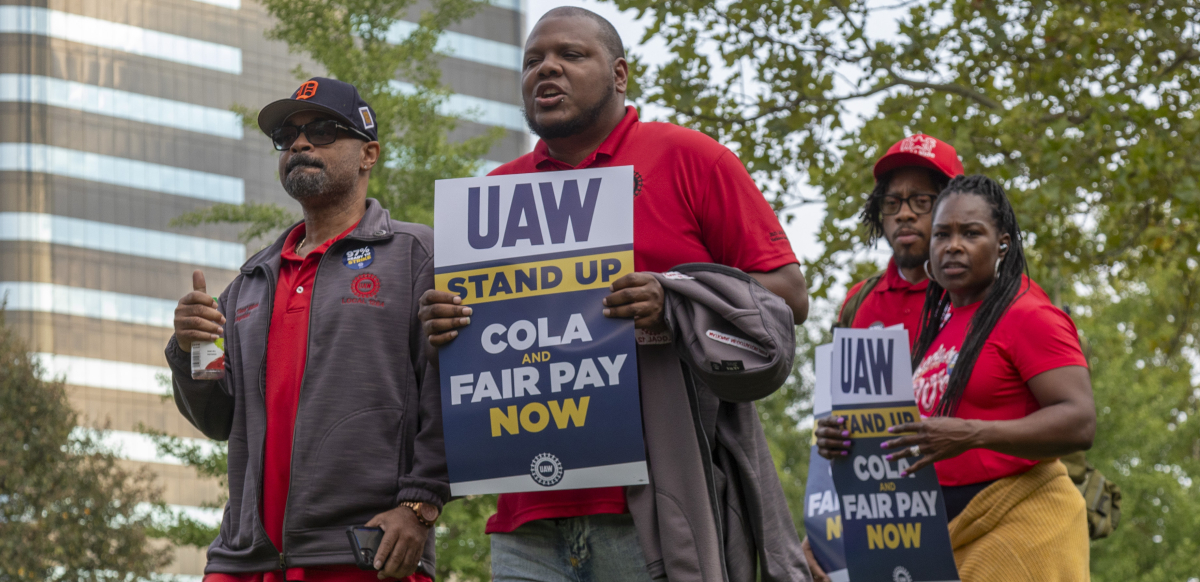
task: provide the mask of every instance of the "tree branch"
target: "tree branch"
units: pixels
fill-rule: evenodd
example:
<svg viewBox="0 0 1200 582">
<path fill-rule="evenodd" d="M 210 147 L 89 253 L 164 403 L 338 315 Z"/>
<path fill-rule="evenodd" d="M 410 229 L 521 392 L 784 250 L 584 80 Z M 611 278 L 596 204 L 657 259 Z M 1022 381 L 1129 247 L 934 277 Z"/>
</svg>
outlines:
<svg viewBox="0 0 1200 582">
<path fill-rule="evenodd" d="M 1003 109 L 1002 105 L 982 94 L 969 88 L 953 84 L 930 83 L 921 81 L 906 79 L 893 70 L 887 72 L 897 79 L 899 84 L 918 89 L 929 89 L 958 95 L 976 102 L 990 109 Z"/>
</svg>

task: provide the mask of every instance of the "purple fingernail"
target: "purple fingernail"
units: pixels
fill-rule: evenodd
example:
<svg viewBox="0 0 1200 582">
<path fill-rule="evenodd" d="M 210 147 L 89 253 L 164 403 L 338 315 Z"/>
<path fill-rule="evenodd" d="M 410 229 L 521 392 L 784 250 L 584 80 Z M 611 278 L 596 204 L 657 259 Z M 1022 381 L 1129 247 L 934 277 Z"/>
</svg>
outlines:
<svg viewBox="0 0 1200 582">
<path fill-rule="evenodd" d="M 892 455 L 885 455 L 885 459 L 889 461 L 893 460 L 892 459 Z"/>
<path fill-rule="evenodd" d="M 882 448 L 888 448 L 889 444 L 886 442 L 884 442 L 880 444 L 881 449 Z"/>
<path fill-rule="evenodd" d="M 848 455 L 848 451 L 843 450 L 841 453 L 842 456 L 844 456 Z"/>
<path fill-rule="evenodd" d="M 843 445 L 847 447 L 851 446 L 851 441 L 847 440 L 845 441 L 843 441 Z"/>
<path fill-rule="evenodd" d="M 901 471 L 900 474 L 901 477 L 903 477 L 907 476 L 908 473 L 905 471 Z"/>
<path fill-rule="evenodd" d="M 844 437 L 848 437 L 850 436 L 850 432 L 848 431 L 842 431 L 842 436 Z"/>
</svg>

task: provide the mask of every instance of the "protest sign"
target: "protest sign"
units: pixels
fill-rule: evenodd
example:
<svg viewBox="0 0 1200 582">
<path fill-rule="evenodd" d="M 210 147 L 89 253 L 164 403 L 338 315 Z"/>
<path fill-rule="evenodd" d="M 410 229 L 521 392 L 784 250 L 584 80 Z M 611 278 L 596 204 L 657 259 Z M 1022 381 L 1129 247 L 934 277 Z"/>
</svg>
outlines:
<svg viewBox="0 0 1200 582">
<path fill-rule="evenodd" d="M 832 477 L 830 461 L 819 455 L 814 433 L 806 488 L 804 521 L 809 543 L 815 558 L 832 582 L 845 582 L 849 580 L 842 538 L 842 519 L 839 501 Z M 831 389 L 832 343 L 815 348 L 814 421 L 831 416 Z"/>
<path fill-rule="evenodd" d="M 602 301 L 614 281 L 633 271 L 633 168 L 622 167 L 437 181 L 435 191 L 435 288 L 457 294 L 473 309 L 470 325 L 439 351 L 443 426 L 452 495 L 586 488 L 647 483 L 633 320 L 604 318 Z"/>
<path fill-rule="evenodd" d="M 846 418 L 853 443 L 849 456 L 832 461 L 832 475 L 841 506 L 843 543 L 850 581 L 891 580 L 897 582 L 939 582 L 960 580 L 952 554 L 943 499 L 933 466 L 905 476 L 900 476 L 914 461 L 906 458 L 889 461 L 884 456 L 892 451 L 880 448 L 883 442 L 901 435 L 886 432 L 888 427 L 920 419 L 913 395 L 907 332 L 902 329 L 839 329 L 834 330 L 831 391 L 832 415 Z"/>
</svg>

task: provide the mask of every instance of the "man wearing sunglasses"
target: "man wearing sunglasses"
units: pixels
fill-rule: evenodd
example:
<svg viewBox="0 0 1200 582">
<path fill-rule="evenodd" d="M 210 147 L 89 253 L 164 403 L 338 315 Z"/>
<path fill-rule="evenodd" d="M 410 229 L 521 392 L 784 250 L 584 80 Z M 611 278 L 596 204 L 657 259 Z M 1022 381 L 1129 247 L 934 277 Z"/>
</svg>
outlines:
<svg viewBox="0 0 1200 582">
<path fill-rule="evenodd" d="M 924 266 L 929 257 L 933 202 L 951 178 L 965 173 L 953 146 L 926 135 L 916 134 L 897 142 L 876 162 L 873 172 L 876 183 L 859 216 L 872 244 L 882 236 L 892 248 L 893 254 L 884 271 L 854 285 L 850 290 L 838 316 L 837 326 L 859 328 L 903 324 L 908 332 L 911 346 L 915 341 L 928 280 Z M 802 545 L 815 582 L 828 582 L 829 578 L 816 561 L 806 536 Z"/>
<path fill-rule="evenodd" d="M 429 582 L 434 575 L 434 523 L 449 495 L 442 437 L 438 375 L 422 349 L 426 340 L 417 318 L 417 298 L 433 287 L 432 232 L 428 227 L 395 221 L 375 200 L 366 197 L 371 170 L 380 157 L 375 115 L 354 86 L 329 78 L 312 78 L 290 97 L 266 105 L 257 120 L 280 153 L 278 171 L 283 187 L 303 208 L 304 220 L 288 228 L 271 246 L 250 258 L 216 303 L 207 293 L 202 271 L 193 273 L 193 291 L 182 298 L 175 314 L 175 333 L 165 351 L 173 373 L 175 401 L 185 417 L 208 437 L 229 441 L 229 498 L 218 536 L 208 549 L 205 582 L 361 582 L 406 577 L 406 582 Z M 212 341 L 225 338 L 226 374 L 222 380 L 192 380 L 188 353 L 193 342 Z M 358 570 L 346 531 L 348 526 L 379 526 L 384 534 L 372 564 L 379 572 Z"/>
</svg>

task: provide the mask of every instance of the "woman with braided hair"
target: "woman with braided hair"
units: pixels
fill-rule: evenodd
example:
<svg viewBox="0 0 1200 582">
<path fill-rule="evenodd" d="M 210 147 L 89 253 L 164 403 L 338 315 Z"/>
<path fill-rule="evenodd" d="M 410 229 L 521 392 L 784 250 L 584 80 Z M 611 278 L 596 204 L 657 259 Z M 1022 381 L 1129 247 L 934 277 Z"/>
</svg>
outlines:
<svg viewBox="0 0 1200 582">
<path fill-rule="evenodd" d="M 1085 505 L 1058 457 L 1091 447 L 1095 429 L 1095 412 L 1089 374 L 1073 321 L 1052 303 L 1042 289 L 1027 276 L 1021 234 L 1015 214 L 1000 184 L 977 175 L 955 177 L 937 198 L 933 212 L 928 287 L 913 358 L 915 396 L 924 421 L 891 427 L 888 431 L 904 435 L 884 443 L 889 460 L 909 457 L 911 473 L 934 464 L 943 491 L 955 557 L 963 582 L 1011 580 L 1088 581 L 1089 542 Z M 837 419 L 823 420 L 817 431 L 820 454 L 832 458 L 842 456 L 850 441 Z"/>
</svg>

